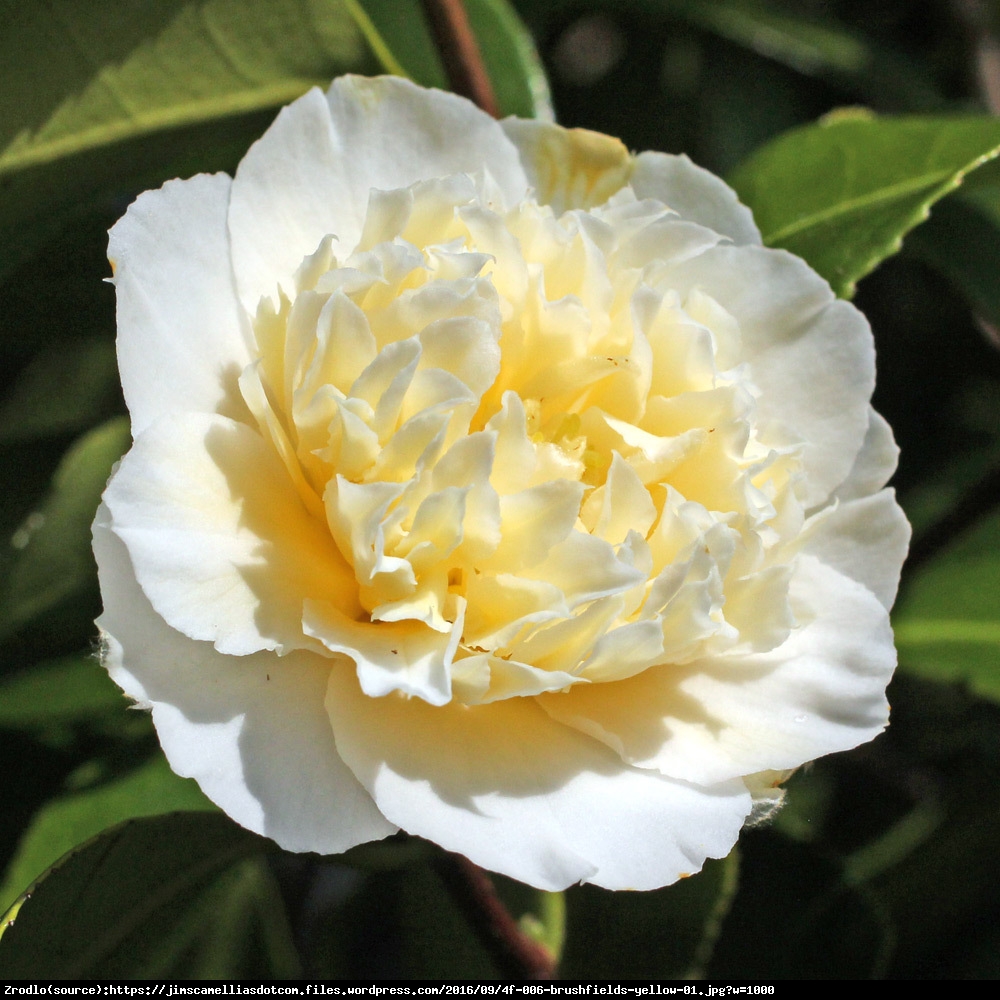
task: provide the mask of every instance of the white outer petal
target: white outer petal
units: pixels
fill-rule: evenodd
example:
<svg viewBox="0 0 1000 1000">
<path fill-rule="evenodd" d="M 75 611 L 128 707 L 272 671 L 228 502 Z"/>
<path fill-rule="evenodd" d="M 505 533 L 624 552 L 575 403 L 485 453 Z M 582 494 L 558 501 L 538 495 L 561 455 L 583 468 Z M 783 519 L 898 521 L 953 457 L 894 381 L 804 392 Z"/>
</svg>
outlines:
<svg viewBox="0 0 1000 1000">
<path fill-rule="evenodd" d="M 873 592 L 888 610 L 893 606 L 899 583 L 901 568 L 907 554 L 911 533 L 910 525 L 895 499 L 894 490 L 881 490 L 895 470 L 899 452 L 888 423 L 873 409 L 869 407 L 869 424 L 863 445 L 847 477 L 833 493 L 834 505 L 820 511 L 803 528 L 802 550 L 811 553 L 843 574 L 862 583 Z"/>
<path fill-rule="evenodd" d="M 356 599 L 356 582 L 325 527 L 305 510 L 283 466 L 270 447 L 254 429 L 219 416 L 180 413 L 159 420 L 138 438 L 107 486 L 104 499 L 112 515 L 112 530 L 125 542 L 142 589 L 158 613 L 174 628 L 193 639 L 213 641 L 220 652 L 239 656 L 265 649 L 320 648 L 302 634 L 303 600 L 336 598 L 347 613 L 358 609 L 348 603 Z"/>
<path fill-rule="evenodd" d="M 849 474 L 863 445 L 869 426 L 869 402 L 874 386 L 874 343 L 865 317 L 849 303 L 835 299 L 829 285 L 801 260 L 786 252 L 760 247 L 717 247 L 669 269 L 669 282 L 684 299 L 695 287 L 709 295 L 739 321 L 743 344 L 742 356 L 748 363 L 750 381 L 759 388 L 757 412 L 762 439 L 768 441 L 767 428 L 781 440 L 789 432 L 804 442 L 802 452 L 804 475 L 802 501 L 807 508 L 822 503 Z"/>
<path fill-rule="evenodd" d="M 358 244 L 372 189 L 389 190 L 407 187 L 417 181 L 488 170 L 510 205 L 519 202 L 528 186 L 516 152 L 497 122 L 467 101 L 452 94 L 425 90 L 397 77 L 368 78 L 347 76 L 336 79 L 325 97 L 316 88 L 282 110 L 272 127 L 252 146 L 238 168 L 233 185 L 229 222 L 235 271 L 241 299 L 248 310 L 254 311 L 261 296 L 274 296 L 278 282 L 290 293 L 295 269 L 328 233 L 338 237 L 333 249 L 341 261 Z"/>
<path fill-rule="evenodd" d="M 368 699 L 348 674 L 331 672 L 327 700 L 339 751 L 386 816 L 408 831 L 463 854 L 477 864 L 544 889 L 558 890 L 582 879 L 609 888 L 652 889 L 699 870 L 706 857 L 723 857 L 732 847 L 752 804 L 741 780 L 701 788 L 628 767 L 598 743 L 551 720 L 530 699 L 518 698 L 468 708 L 457 704 L 436 708 L 416 699 Z"/>
<path fill-rule="evenodd" d="M 110 232 L 108 253 L 114 270 L 117 302 L 118 356 L 125 399 L 130 412 L 134 437 L 163 413 L 190 411 L 225 414 L 239 419 L 247 413 L 235 381 L 250 359 L 246 319 L 236 297 L 226 224 L 231 180 L 227 175 L 202 175 L 183 181 L 169 181 L 159 190 L 142 193 Z"/>
<path fill-rule="evenodd" d="M 869 407 L 869 424 L 862 447 L 846 479 L 836 489 L 833 496 L 841 500 L 850 500 L 869 496 L 877 492 L 889 481 L 897 466 L 899 452 L 890 425 L 873 409 Z"/>
<path fill-rule="evenodd" d="M 709 663 L 680 684 L 680 692 L 697 700 L 724 728 L 717 745 L 729 759 L 720 768 L 709 753 L 699 768 L 703 780 L 720 780 L 737 769 L 743 774 L 791 768 L 832 752 L 850 749 L 875 737 L 887 726 L 889 708 L 885 692 L 897 661 L 887 611 L 868 589 L 805 554 L 800 557 L 789 589 L 793 612 L 798 616 L 816 615 L 773 651 Z"/>
<path fill-rule="evenodd" d="M 816 530 L 805 542 L 803 549 L 846 576 L 858 581 L 873 592 L 887 610 L 892 607 L 899 584 L 901 567 L 907 554 L 911 532 L 909 523 L 895 499 L 895 490 L 887 489 L 870 496 L 864 496 L 841 503 L 834 509 L 820 513 Z"/>
<path fill-rule="evenodd" d="M 630 185 L 638 198 L 652 198 L 661 201 L 679 214 L 681 218 L 696 222 L 730 238 L 737 245 L 761 244 L 760 232 L 753 220 L 751 209 L 739 202 L 735 192 L 716 175 L 692 163 L 686 155 L 671 155 L 647 150 L 636 157 Z"/>
<path fill-rule="evenodd" d="M 508 140 L 498 122 L 469 101 L 454 94 L 420 87 L 399 77 L 341 76 L 334 81 L 327 95 L 340 155 L 349 163 L 355 191 L 363 196 L 363 208 L 367 210 L 367 194 L 373 187 L 384 191 L 407 186 L 418 181 L 464 173 L 474 174 L 487 170 L 510 206 L 524 198 L 528 185 L 515 148 Z"/>
<path fill-rule="evenodd" d="M 158 736 L 172 768 L 181 776 L 195 778 L 206 795 L 242 826 L 270 837 L 286 850 L 334 853 L 392 834 L 397 829 L 385 819 L 339 757 L 323 702 L 329 670 L 352 668 L 303 651 L 279 658 L 268 652 L 240 658 L 221 655 L 208 643 L 194 641 L 169 628 L 145 599 L 135 579 L 126 549 L 109 528 L 109 513 L 102 505 L 94 525 L 94 548 L 106 610 L 98 621 L 105 644 L 104 663 L 114 681 L 132 698 L 151 709 Z"/>
</svg>

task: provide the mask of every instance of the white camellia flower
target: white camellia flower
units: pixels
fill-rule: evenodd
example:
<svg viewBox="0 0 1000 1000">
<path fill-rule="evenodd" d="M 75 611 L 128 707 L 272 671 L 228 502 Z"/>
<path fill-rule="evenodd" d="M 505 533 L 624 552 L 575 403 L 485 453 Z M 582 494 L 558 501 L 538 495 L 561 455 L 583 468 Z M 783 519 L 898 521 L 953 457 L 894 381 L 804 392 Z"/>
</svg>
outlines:
<svg viewBox="0 0 1000 1000">
<path fill-rule="evenodd" d="M 873 738 L 887 723 L 885 688 L 896 662 L 889 618 L 909 529 L 886 483 L 897 461 L 890 430 L 869 406 L 874 377 L 873 340 L 864 318 L 797 257 L 762 247 L 750 213 L 720 180 L 679 156 L 629 153 L 616 139 L 539 122 L 492 119 L 463 99 L 393 79 L 344 78 L 289 105 L 230 177 L 201 175 L 140 196 L 110 234 L 118 301 L 119 361 L 135 442 L 109 483 L 93 534 L 106 610 L 100 620 L 107 668 L 128 696 L 149 707 L 168 760 L 238 822 L 294 851 L 338 852 L 403 828 L 509 876 L 552 890 L 582 881 L 613 888 L 658 888 L 728 852 L 755 806 L 767 810 L 789 768 Z"/>
</svg>

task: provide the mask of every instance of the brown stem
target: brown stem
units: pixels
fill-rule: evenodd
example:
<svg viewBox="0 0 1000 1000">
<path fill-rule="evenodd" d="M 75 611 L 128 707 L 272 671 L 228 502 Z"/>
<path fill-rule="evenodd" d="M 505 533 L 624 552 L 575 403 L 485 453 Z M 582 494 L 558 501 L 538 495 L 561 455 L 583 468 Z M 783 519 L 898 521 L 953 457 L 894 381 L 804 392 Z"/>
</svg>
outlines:
<svg viewBox="0 0 1000 1000">
<path fill-rule="evenodd" d="M 453 91 L 472 100 L 482 109 L 494 117 L 499 117 L 499 111 L 494 92 L 477 43 L 468 21 L 462 0 L 422 0 L 425 13 L 442 59 L 449 82 Z"/>
<path fill-rule="evenodd" d="M 550 980 L 555 978 L 555 962 L 549 951 L 531 939 L 523 932 L 498 896 L 492 882 L 486 873 L 467 859 L 457 854 L 442 854 L 435 863 L 436 870 L 483 944 L 490 952 L 503 976 L 515 979 L 538 980 Z"/>
</svg>

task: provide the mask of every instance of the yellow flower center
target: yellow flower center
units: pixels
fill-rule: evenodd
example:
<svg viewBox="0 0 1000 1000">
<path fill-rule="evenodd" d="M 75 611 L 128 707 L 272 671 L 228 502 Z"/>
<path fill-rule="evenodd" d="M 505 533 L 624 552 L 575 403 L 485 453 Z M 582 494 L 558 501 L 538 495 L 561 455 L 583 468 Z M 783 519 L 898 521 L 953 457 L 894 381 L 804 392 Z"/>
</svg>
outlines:
<svg viewBox="0 0 1000 1000">
<path fill-rule="evenodd" d="M 453 693 L 472 703 L 624 677 L 663 663 L 678 663 L 739 645 L 762 650 L 782 642 L 792 623 L 786 589 L 803 514 L 795 494 L 799 450 L 795 442 L 764 443 L 755 424 L 755 389 L 741 367 L 738 322 L 697 288 L 682 298 L 670 286 L 670 264 L 715 236 L 676 218 L 663 204 L 637 201 L 626 188 L 598 210 L 562 214 L 528 200 L 507 212 L 486 180 L 462 175 L 373 194 L 360 244 L 341 259 L 331 235 L 300 265 L 294 299 L 263 300 L 253 324 L 261 360 L 240 379 L 245 399 L 278 451 L 310 512 L 325 521 L 358 585 L 349 601 L 329 595 L 335 607 L 358 606 L 372 629 L 388 621 L 448 635 Z"/>
</svg>

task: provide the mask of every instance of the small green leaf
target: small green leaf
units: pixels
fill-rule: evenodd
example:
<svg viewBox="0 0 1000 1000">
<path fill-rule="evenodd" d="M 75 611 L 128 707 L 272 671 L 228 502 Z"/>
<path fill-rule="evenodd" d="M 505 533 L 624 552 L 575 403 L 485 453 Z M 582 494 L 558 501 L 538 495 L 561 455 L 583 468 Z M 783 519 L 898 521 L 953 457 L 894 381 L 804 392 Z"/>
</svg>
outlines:
<svg viewBox="0 0 1000 1000">
<path fill-rule="evenodd" d="M 35 885 L 0 938 L 0 979 L 97 979 L 146 978 L 152 966 L 159 975 L 192 974 L 177 966 L 202 931 L 219 937 L 207 951 L 217 962 L 224 957 L 224 948 L 234 942 L 249 943 L 234 921 L 232 884 L 212 900 L 204 898 L 231 867 L 247 859 L 260 859 L 272 848 L 269 842 L 236 826 L 224 816 L 205 813 L 184 813 L 128 821 L 68 854 Z M 266 886 L 247 887 L 245 874 L 237 877 L 237 896 L 250 893 L 271 902 L 271 912 L 260 913 L 263 920 L 285 920 Z M 221 928 L 213 928 L 213 915 L 222 905 Z M 205 973 L 205 947 L 199 947 L 200 970 Z"/>
<path fill-rule="evenodd" d="M 37 730 L 56 725 L 73 724 L 95 716 L 122 709 L 125 704 L 122 694 L 93 655 L 83 653 L 42 663 L 0 681 L 0 729 Z"/>
<path fill-rule="evenodd" d="M 52 800 L 38 811 L 25 831 L 0 886 L 0 912 L 4 911 L 29 884 L 67 852 L 104 830 L 127 819 L 182 810 L 214 810 L 193 780 L 180 778 L 171 771 L 162 755 L 158 754 L 147 762 L 121 778 Z"/>
<path fill-rule="evenodd" d="M 996 596 L 1000 591 L 1000 514 L 994 514 L 961 536 L 920 570 L 905 589 L 892 617 L 902 669 L 937 681 L 965 681 L 975 693 L 1000 701 L 1000 620 Z"/>
<path fill-rule="evenodd" d="M 43 347 L 18 376 L 0 407 L 0 444 L 29 440 L 45 436 L 81 432 L 106 415 L 119 396 L 117 363 L 114 346 L 110 338 L 91 337 L 74 339 Z"/>
<path fill-rule="evenodd" d="M 90 527 L 113 465 L 128 446 L 130 439 L 126 418 L 115 418 L 86 434 L 70 448 L 56 471 L 51 492 L 39 509 L 30 515 L 14 537 L 13 543 L 20 552 L 6 581 L 0 589 L 0 635 L 9 635 L 37 616 L 53 608 L 77 592 L 92 580 L 94 572 L 91 548 Z"/>
<path fill-rule="evenodd" d="M 1000 153 L 1000 120 L 986 117 L 928 117 L 880 118 L 858 111 L 836 113 L 819 122 L 784 134 L 751 156 L 729 178 L 742 200 L 752 208 L 766 245 L 784 248 L 800 256 L 829 281 L 837 295 L 850 297 L 858 280 L 899 249 L 903 236 L 927 217 L 931 205 L 959 185 L 967 173 Z"/>
<path fill-rule="evenodd" d="M 519 921 L 520 929 L 548 952 L 554 965 L 558 965 L 565 944 L 566 924 L 566 906 L 564 893 L 539 890 L 536 894 L 536 905 L 534 911 L 524 914 Z"/>
</svg>

